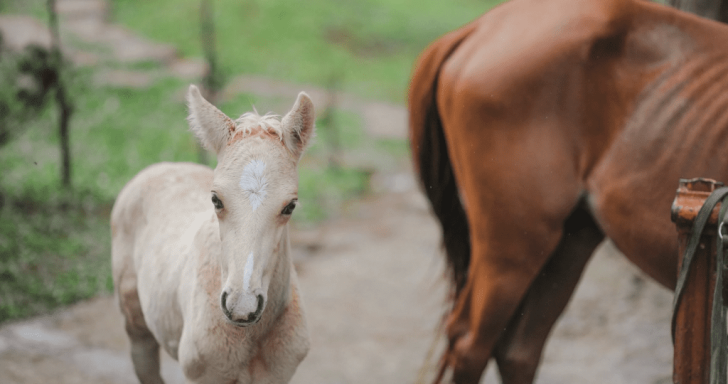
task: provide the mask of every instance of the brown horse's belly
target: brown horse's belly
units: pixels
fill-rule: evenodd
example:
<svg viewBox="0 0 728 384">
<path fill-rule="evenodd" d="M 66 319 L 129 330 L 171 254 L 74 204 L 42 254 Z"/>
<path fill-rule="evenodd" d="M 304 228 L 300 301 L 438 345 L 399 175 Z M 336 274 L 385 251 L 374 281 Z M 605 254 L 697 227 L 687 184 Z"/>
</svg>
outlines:
<svg viewBox="0 0 728 384">
<path fill-rule="evenodd" d="M 597 221 L 605 233 L 631 261 L 656 280 L 671 290 L 676 284 L 678 248 L 676 228 L 671 220 L 671 207 L 680 178 L 705 177 L 723 179 L 728 175 L 723 169 L 706 167 L 705 154 L 697 157 L 689 155 L 690 149 L 703 146 L 703 142 L 688 142 L 680 130 L 660 129 L 661 132 L 651 132 L 647 127 L 631 126 L 627 127 L 618 137 L 587 179 L 587 187 L 591 207 Z"/>
<path fill-rule="evenodd" d="M 607 237 L 611 239 L 619 250 L 633 263 L 661 284 L 670 289 L 674 289 L 677 275 L 677 232 L 670 219 L 670 210 L 672 198 L 676 187 L 664 189 L 669 193 L 651 187 L 640 179 L 640 171 L 616 178 L 595 178 L 591 183 L 589 199 L 595 218 Z"/>
<path fill-rule="evenodd" d="M 629 259 L 662 284 L 671 289 L 675 287 L 678 254 L 676 229 L 670 218 L 672 202 L 680 179 L 702 177 L 728 182 L 728 161 L 725 150 L 728 139 L 728 116 L 724 111 L 728 105 L 728 98 L 721 91 L 728 83 L 728 68 L 723 55 L 702 55 L 679 66 L 670 67 L 642 92 L 624 126 L 588 178 L 587 183 L 595 215 L 606 234 Z"/>
</svg>

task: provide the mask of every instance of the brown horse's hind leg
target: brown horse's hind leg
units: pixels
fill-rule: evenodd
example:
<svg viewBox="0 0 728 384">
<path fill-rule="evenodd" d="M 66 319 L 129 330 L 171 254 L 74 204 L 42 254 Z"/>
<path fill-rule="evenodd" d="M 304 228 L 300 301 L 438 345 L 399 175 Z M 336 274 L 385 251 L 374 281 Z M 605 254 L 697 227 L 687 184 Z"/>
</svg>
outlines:
<svg viewBox="0 0 728 384">
<path fill-rule="evenodd" d="M 447 324 L 450 346 L 446 364 L 452 367 L 453 383 L 477 383 L 493 353 L 497 342 L 525 295 L 527 291 L 547 260 L 549 256 L 535 257 L 531 260 L 509 262 L 508 257 L 490 250 L 486 253 L 476 247 L 473 251 L 473 260 L 468 281 Z M 528 254 L 524 248 L 520 254 Z M 511 249 L 519 247 L 515 244 Z"/>
<path fill-rule="evenodd" d="M 494 352 L 503 384 L 532 384 L 547 337 L 556 321 L 566 306 L 591 255 L 604 236 L 588 212 L 582 208 L 578 208 L 565 223 L 563 236 L 559 245 L 530 288 L 519 308 L 511 319 L 509 325 L 496 346 Z"/>
<path fill-rule="evenodd" d="M 499 202 L 486 208 L 475 205 L 477 196 L 466 193 L 465 198 L 470 203 L 472 257 L 467 281 L 457 300 L 453 311 L 448 320 L 447 329 L 450 344 L 443 366 L 452 368 L 452 378 L 455 383 L 477 383 L 494 352 L 498 341 L 532 286 L 560 245 L 564 236 L 564 225 L 575 205 L 565 212 L 561 221 L 545 208 L 525 204 L 530 202 L 525 199 L 517 203 L 507 201 L 514 196 L 505 195 L 490 197 L 490 201 Z M 550 268 L 567 270 L 567 256 L 559 256 Z M 559 280 L 554 276 L 536 284 L 540 285 Z M 564 305 L 558 305 L 558 311 L 550 316 L 557 317 Z M 567 300 L 573 287 L 569 287 L 563 300 Z M 533 299 L 537 302 L 548 301 L 536 295 Z M 575 284 L 579 277 L 577 272 L 570 285 Z M 595 239 L 594 246 L 601 239 Z M 480 188 L 477 193 L 484 194 Z M 562 277 L 567 280 L 572 277 Z"/>
</svg>

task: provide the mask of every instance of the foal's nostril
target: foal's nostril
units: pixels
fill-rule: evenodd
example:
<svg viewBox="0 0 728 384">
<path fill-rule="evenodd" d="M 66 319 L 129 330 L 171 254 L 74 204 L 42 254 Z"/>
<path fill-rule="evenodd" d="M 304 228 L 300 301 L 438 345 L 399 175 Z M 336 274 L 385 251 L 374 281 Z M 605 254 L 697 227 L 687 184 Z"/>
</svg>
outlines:
<svg viewBox="0 0 728 384">
<path fill-rule="evenodd" d="M 260 294 L 256 296 L 257 302 L 257 306 L 255 312 L 249 312 L 246 317 L 235 317 L 230 309 L 227 308 L 227 303 L 228 293 L 224 291 L 221 295 L 220 303 L 222 311 L 227 318 L 233 322 L 241 326 L 245 326 L 256 323 L 259 320 L 265 304 L 264 298 Z"/>
<path fill-rule="evenodd" d="M 257 302 L 256 315 L 260 315 L 260 312 L 261 314 L 263 308 L 264 302 L 263 296 L 259 294 L 258 296 L 257 294 Z"/>
<path fill-rule="evenodd" d="M 258 294 L 260 295 L 257 295 L 257 307 L 255 312 L 251 312 L 248 316 L 248 321 L 257 321 L 260 316 L 263 309 L 264 304 L 264 300 L 262 295 Z"/>
<path fill-rule="evenodd" d="M 231 314 L 229 310 L 228 310 L 226 306 L 227 292 L 224 291 L 221 296 L 221 307 L 225 315 L 229 318 L 231 318 Z"/>
</svg>

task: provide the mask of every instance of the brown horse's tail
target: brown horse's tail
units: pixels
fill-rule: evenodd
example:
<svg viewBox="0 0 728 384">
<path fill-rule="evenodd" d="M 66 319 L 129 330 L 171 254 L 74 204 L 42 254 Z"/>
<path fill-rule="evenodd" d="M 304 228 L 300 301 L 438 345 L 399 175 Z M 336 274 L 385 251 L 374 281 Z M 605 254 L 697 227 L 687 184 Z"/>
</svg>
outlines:
<svg viewBox="0 0 728 384">
<path fill-rule="evenodd" d="M 436 91 L 439 74 L 443 64 L 456 48 L 475 28 L 475 22 L 460 29 L 447 34 L 432 44 L 419 58 L 410 84 L 409 97 L 409 125 L 410 143 L 415 167 L 419 174 L 420 181 L 433 210 L 441 225 L 443 241 L 454 290 L 454 299 L 459 294 L 466 281 L 470 259 L 470 242 L 467 218 L 459 196 L 458 187 L 455 180 L 436 100 Z"/>
<path fill-rule="evenodd" d="M 436 99 L 438 78 L 443 64 L 459 45 L 475 28 L 475 22 L 460 29 L 447 34 L 432 44 L 419 58 L 410 85 L 408 105 L 410 142 L 415 168 L 418 173 L 422 187 L 441 226 L 443 246 L 444 246 L 453 290 L 452 301 L 456 299 L 464 286 L 467 278 L 470 260 L 470 247 L 469 226 L 456 183 Z M 440 382 L 447 367 L 448 351 L 440 359 L 436 383 Z"/>
</svg>

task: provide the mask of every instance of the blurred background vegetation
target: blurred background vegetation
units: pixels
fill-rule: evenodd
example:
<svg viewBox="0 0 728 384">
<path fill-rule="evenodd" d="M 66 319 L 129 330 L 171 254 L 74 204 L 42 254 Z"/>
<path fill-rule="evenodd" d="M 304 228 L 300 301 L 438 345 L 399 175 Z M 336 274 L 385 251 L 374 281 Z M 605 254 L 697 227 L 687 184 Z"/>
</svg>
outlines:
<svg viewBox="0 0 728 384">
<path fill-rule="evenodd" d="M 162 161 L 200 161 L 214 167 L 214 156 L 203 156 L 187 129 L 184 93 L 190 82 L 203 83 L 203 75 L 193 79 L 171 75 L 168 61 L 155 59 L 119 60 L 106 45 L 90 43 L 63 29 L 68 21 L 60 14 L 61 43 L 65 57 L 57 67 L 50 48 L 33 47 L 14 52 L 0 44 L 0 322 L 40 313 L 111 289 L 109 214 L 115 197 L 126 182 L 147 165 Z M 294 226 L 312 225 L 344 209 L 346 200 L 367 193 L 370 174 L 407 163 L 408 146 L 403 138 L 374 138 L 363 128 L 363 117 L 354 111 L 337 107 L 341 95 L 357 100 L 387 103 L 403 109 L 411 69 L 417 55 L 435 38 L 475 18 L 494 5 L 494 1 L 459 0 L 449 1 L 388 0 L 311 0 L 304 2 L 277 0 L 209 0 L 214 31 L 213 71 L 206 70 L 207 83 L 218 107 L 234 118 L 258 105 L 276 106 L 275 113 L 286 113 L 296 93 L 283 97 L 227 89 L 240 75 L 257 75 L 292 84 L 295 89 L 319 88 L 330 91 L 329 105 L 318 105 L 318 139 L 303 160 L 300 171 L 300 209 L 295 216 Z M 178 58 L 202 61 L 211 54 L 201 45 L 201 0 L 109 0 L 104 11 L 105 22 L 120 25 L 148 40 L 173 46 Z M 55 88 L 61 74 L 72 111 L 69 128 L 71 163 L 70 186 L 63 187 L 58 125 L 60 116 Z M 40 25 L 48 25 L 49 16 L 47 0 L 0 0 L 0 17 L 20 14 L 35 17 Z M 114 71 L 144 75 L 149 81 L 144 86 L 112 84 L 102 80 Z M 96 59 L 87 62 L 71 61 L 66 52 L 84 52 Z"/>
</svg>

